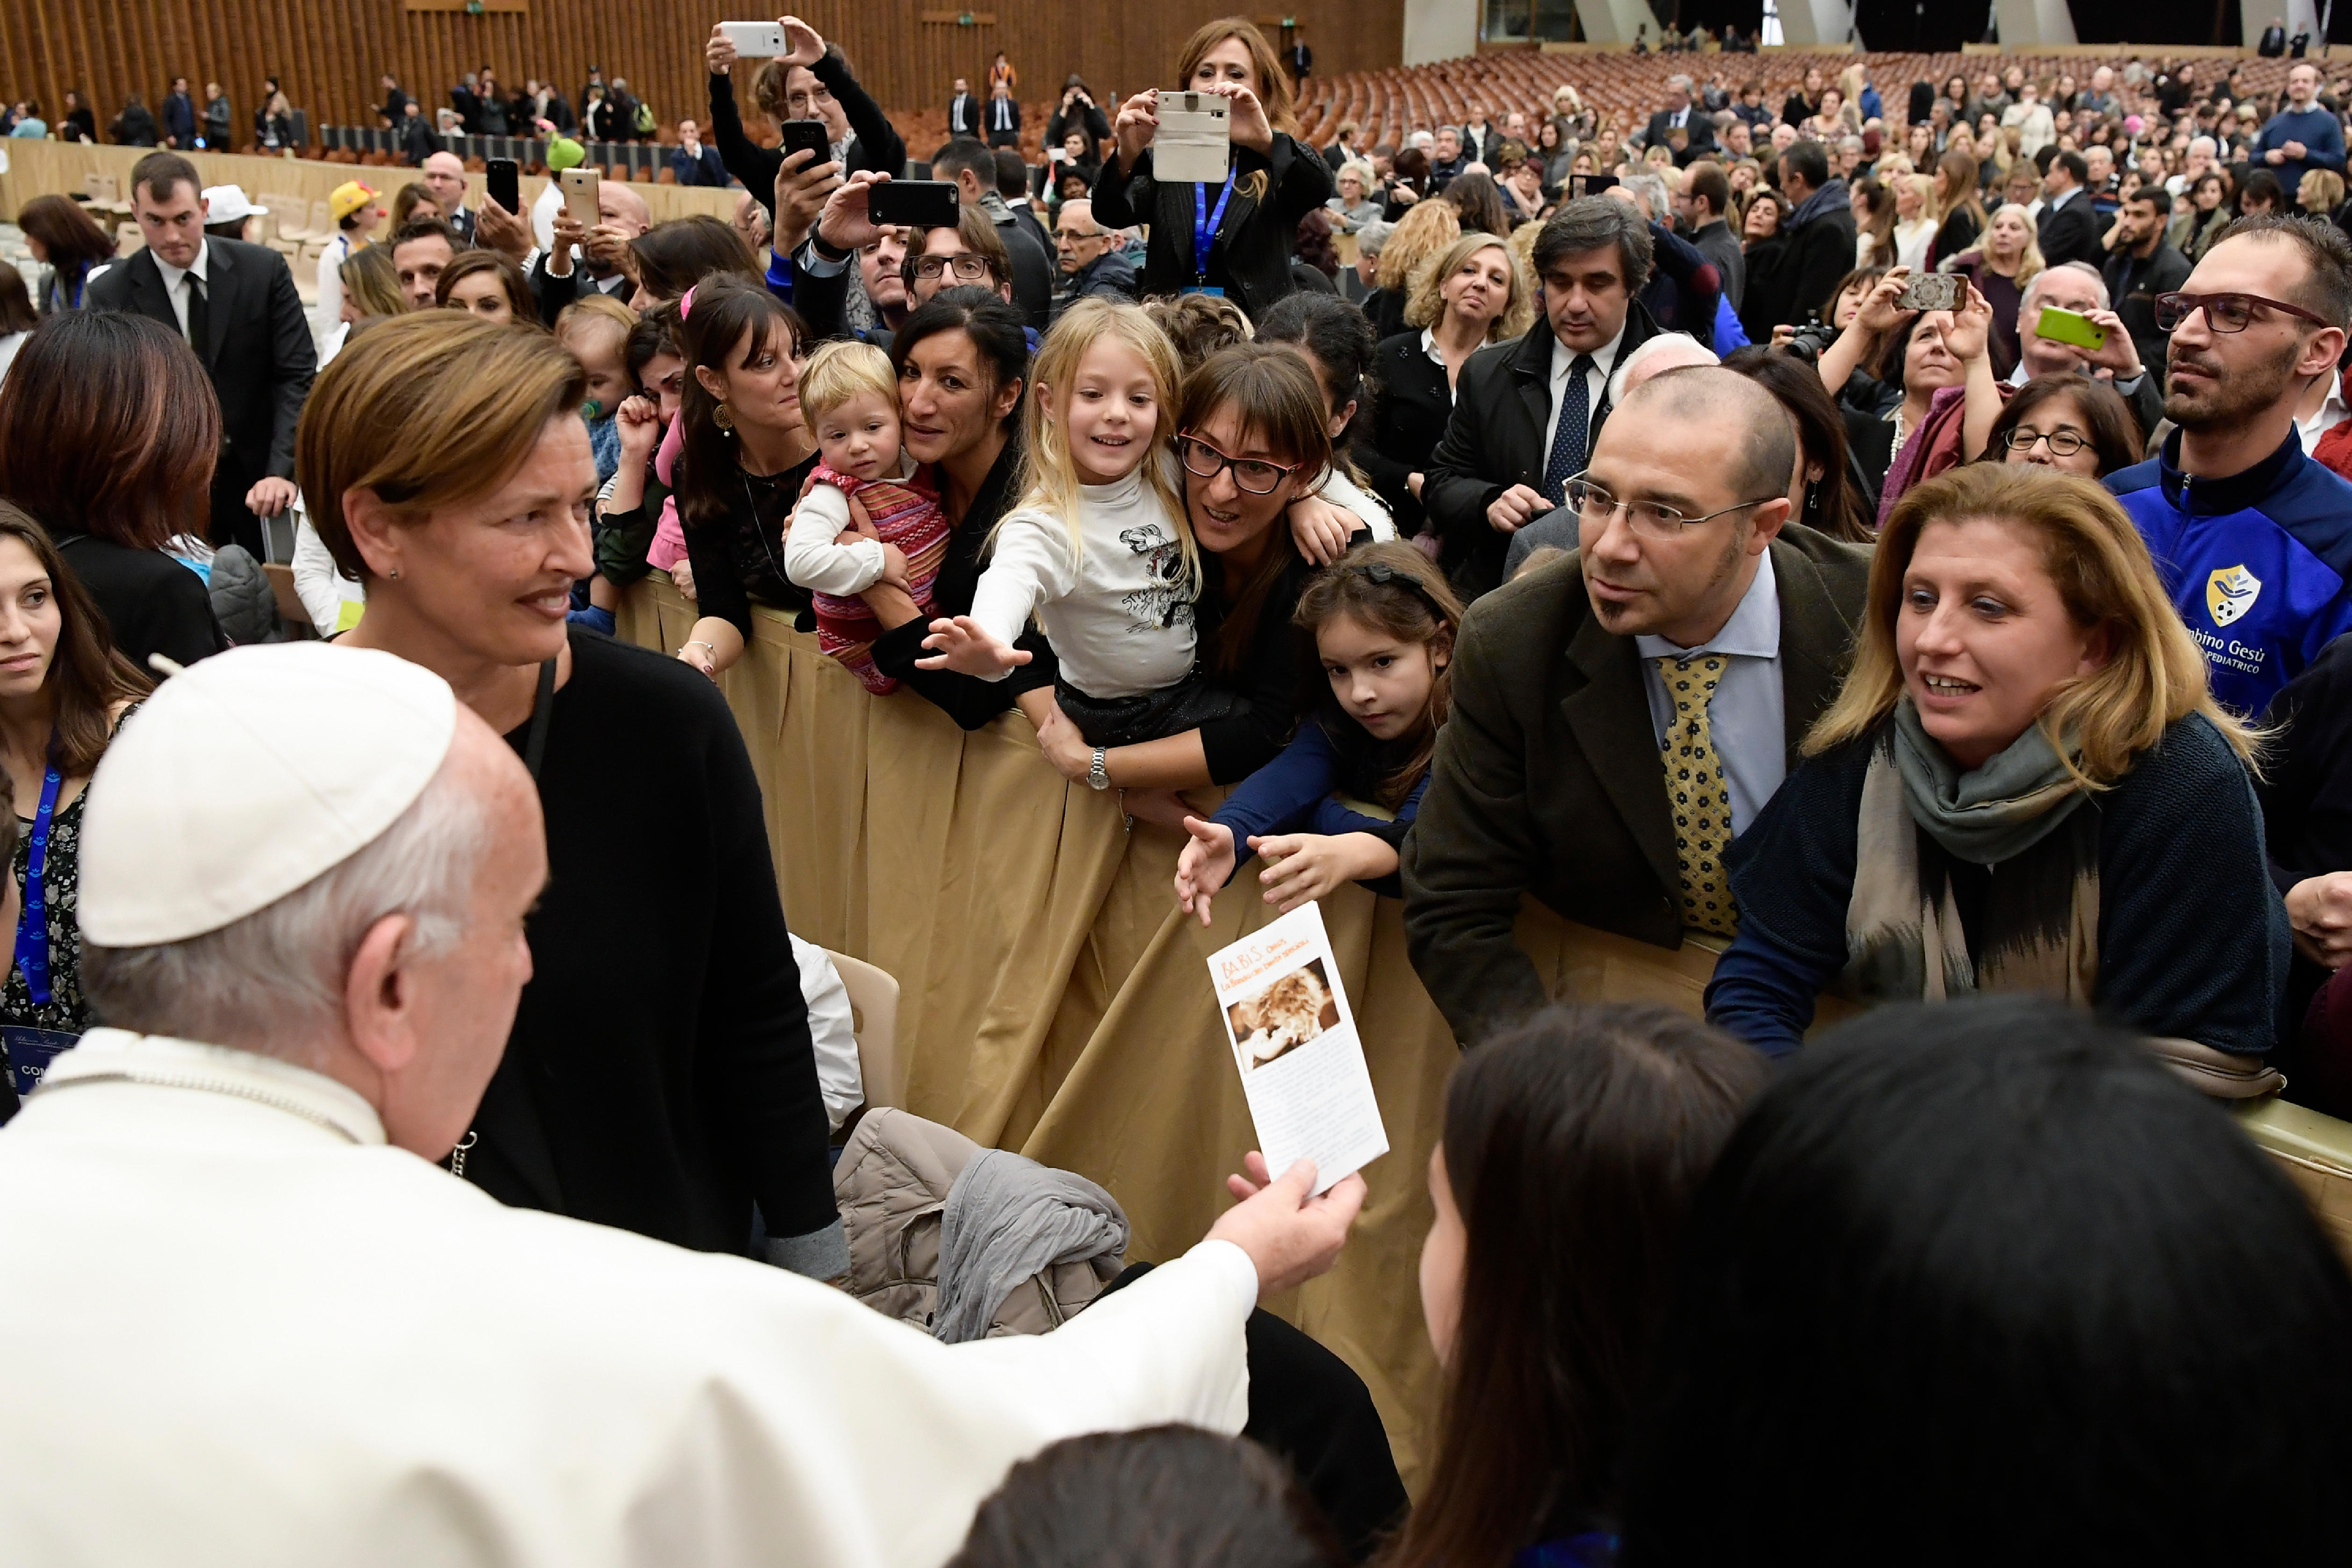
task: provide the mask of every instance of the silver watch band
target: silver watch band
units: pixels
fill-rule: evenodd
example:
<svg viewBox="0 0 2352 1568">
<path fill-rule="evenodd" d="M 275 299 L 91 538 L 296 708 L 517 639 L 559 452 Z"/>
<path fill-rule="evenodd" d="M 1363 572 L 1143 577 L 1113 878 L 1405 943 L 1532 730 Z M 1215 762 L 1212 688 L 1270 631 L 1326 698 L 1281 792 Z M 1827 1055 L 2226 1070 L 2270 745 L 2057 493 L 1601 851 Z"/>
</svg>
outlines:
<svg viewBox="0 0 2352 1568">
<path fill-rule="evenodd" d="M 1110 783 L 1107 768 L 1107 748 L 1097 746 L 1093 749 L 1092 759 L 1087 776 L 1088 786 L 1097 791 L 1108 790 Z"/>
</svg>

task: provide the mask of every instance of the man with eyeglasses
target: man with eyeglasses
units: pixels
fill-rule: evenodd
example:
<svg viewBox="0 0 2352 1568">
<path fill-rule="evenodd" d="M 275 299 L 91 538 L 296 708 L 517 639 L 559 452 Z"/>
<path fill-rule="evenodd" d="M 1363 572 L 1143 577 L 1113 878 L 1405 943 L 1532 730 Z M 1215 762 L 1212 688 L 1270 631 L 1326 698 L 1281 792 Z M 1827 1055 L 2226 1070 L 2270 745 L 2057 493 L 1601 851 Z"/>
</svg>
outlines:
<svg viewBox="0 0 2352 1568">
<path fill-rule="evenodd" d="M 1834 697 L 1863 610 L 1870 554 L 1790 521 L 1787 492 L 1798 454 L 1790 417 L 1762 384 L 1730 370 L 1703 365 L 1667 371 L 1636 387 L 1598 436 L 1590 466 L 1563 486 L 1579 527 L 1577 552 L 1537 564 L 1470 607 L 1452 665 L 1452 716 L 1441 731 L 1423 807 L 1401 855 L 1405 921 L 1412 964 L 1464 1046 L 1546 1003 L 1559 977 L 1542 974 L 1514 938 L 1514 921 L 1529 892 L 1564 918 L 1673 950 L 1696 932 L 1726 940 L 1737 930 L 1723 855 L 1780 787 L 1805 732 Z"/>
<path fill-rule="evenodd" d="M 2069 262 L 2048 268 L 2030 280 L 2021 297 L 2018 315 L 2020 358 L 2008 381 L 2018 387 L 2039 376 L 2084 374 L 2105 377 L 2130 407 L 2144 439 L 2164 414 L 2156 378 L 2143 364 L 2136 341 L 2112 310 L 2105 282 L 2087 263 Z M 2067 311 L 2084 318 L 2105 333 L 2102 347 L 2090 349 L 2042 331 L 2042 312 L 2047 309 Z"/>
<path fill-rule="evenodd" d="M 1122 249 L 1118 233 L 1103 229 L 1095 221 L 1090 200 L 1074 199 L 1064 202 L 1056 218 L 1055 236 L 1061 273 L 1067 281 L 1066 290 L 1055 299 L 1055 317 L 1078 300 L 1097 294 L 1130 302 L 1137 297 L 1136 269 Z"/>
<path fill-rule="evenodd" d="M 2158 298 L 2157 325 L 2170 333 L 2166 415 L 2178 428 L 2151 458 L 2105 479 L 2141 531 L 2178 610 L 2204 653 L 2216 699 L 2243 714 L 2255 715 L 2334 638 L 2352 628 L 2352 486 L 2305 455 L 2295 429 L 2296 408 L 2315 379 L 2335 374 L 2352 317 L 2352 241 L 2325 221 L 2263 216 L 2235 222 L 2196 265 L 2184 289 Z"/>
<path fill-rule="evenodd" d="M 982 210 L 995 225 L 1006 255 L 1013 302 L 1022 310 L 1030 328 L 1042 332 L 1050 321 L 1055 267 L 1039 235 L 1024 226 L 999 192 L 997 158 L 989 147 L 967 137 L 951 140 L 932 154 L 931 178 L 956 184 L 961 204 Z"/>
</svg>

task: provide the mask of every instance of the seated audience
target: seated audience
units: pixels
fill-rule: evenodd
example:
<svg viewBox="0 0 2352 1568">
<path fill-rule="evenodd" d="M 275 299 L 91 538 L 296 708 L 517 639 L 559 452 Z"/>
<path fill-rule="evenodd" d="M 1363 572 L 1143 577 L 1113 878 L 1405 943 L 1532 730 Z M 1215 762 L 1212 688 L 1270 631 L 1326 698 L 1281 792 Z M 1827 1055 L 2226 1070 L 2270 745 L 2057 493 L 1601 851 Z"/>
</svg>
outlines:
<svg viewBox="0 0 2352 1568">
<path fill-rule="evenodd" d="M 2106 480 L 2146 538 L 2171 601 L 2206 656 L 2214 697 L 2242 716 L 2257 713 L 2332 640 L 2352 627 L 2352 535 L 2341 524 L 2352 509 L 2352 486 L 2304 454 L 2294 430 L 2295 411 L 2311 380 L 2333 374 L 2346 350 L 2346 323 L 2352 319 L 2352 242 L 2331 224 L 2275 216 L 2241 221 L 2199 261 L 2185 289 L 2158 303 L 2158 327 L 2171 331 L 2165 415 L 2176 427 L 2152 458 Z"/>
<path fill-rule="evenodd" d="M 811 1280 L 482 1200 L 433 1170 L 499 1090 L 504 1026 L 550 958 L 525 947 L 565 883 L 560 800 L 542 811 L 525 761 L 430 670 L 373 652 L 300 645 L 246 651 L 165 684 L 93 781 L 82 913 L 91 997 L 117 1026 L 92 1035 L 0 1141 L 7 1190 L 51 1194 L 0 1220 L 7 1331 L 42 1339 L 40 1368 L 17 1379 L 0 1453 L 27 1488 L 15 1528 L 123 1561 L 176 1555 L 266 1564 L 466 1554 L 488 1510 L 515 1552 L 625 1563 L 939 1563 L 1011 1464 L 1061 1436 L 1179 1420 L 1230 1434 L 1246 1410 L 1244 1323 L 1254 1304 L 1328 1268 L 1363 1197 L 1359 1177 L 1314 1200 L 1304 1163 L 1224 1215 L 1203 1247 L 1159 1268 L 1053 1335 L 949 1347 Z M 461 335 L 551 364 L 562 356 L 546 339 L 436 316 L 368 333 L 320 384 L 329 401 L 385 348 Z M 747 789 L 751 777 L 718 700 L 672 671 L 670 704 L 717 711 Z M 744 870 L 773 897 L 754 787 Z M 190 1430 L 211 1431 L 204 1488 L 183 1487 Z M 761 984 L 798 993 L 782 940 L 779 970 L 744 954 Z M 138 1249 L 89 1247 L 142 1222 L 155 1231 Z M 605 655 L 664 677 L 664 662 L 618 648 Z M 524 398 L 529 378 L 513 374 L 487 397 Z M 530 425 L 572 416 L 532 397 Z M 953 1442 L 907 1445 L 908 1422 Z"/>
<path fill-rule="evenodd" d="M 1445 1095 L 1443 1138 L 1429 1160 L 1428 1183 L 1435 1217 L 1421 1253 L 1420 1285 L 1425 1321 L 1445 1378 L 1430 1479 L 1383 1568 L 1523 1563 L 1601 1568 L 1614 1563 L 1643 1394 L 1653 1378 L 1653 1347 L 1671 1301 L 1677 1248 L 1693 1198 L 1764 1078 L 1762 1058 L 1717 1032 L 1659 1006 L 1613 1005 L 1548 1009 L 1487 1043 L 1456 1066 Z"/>
<path fill-rule="evenodd" d="M 1158 1568 L 1337 1568 L 1347 1560 L 1326 1521 L 1286 1463 L 1249 1440 L 1178 1425 L 1066 1438 L 1013 1467 L 1001 1488 L 981 1503 L 963 1544 L 947 1568 L 1095 1568 L 1119 1562 Z"/>
<path fill-rule="evenodd" d="M 43 526 L 88 593 L 100 618 L 99 635 L 146 677 L 154 655 L 185 667 L 226 647 L 203 578 L 164 550 L 178 535 L 204 536 L 212 475 L 222 444 L 221 414 L 202 365 L 184 340 L 151 320 L 120 311 L 75 311 L 50 318 L 28 338 L 0 393 L 0 499 L 15 502 Z"/>
<path fill-rule="evenodd" d="M 1409 546 L 1391 542 L 1360 544 L 1307 584 L 1292 619 L 1313 637 L 1330 695 L 1299 723 L 1297 735 L 1277 758 L 1255 773 L 1206 820 L 1188 815 L 1182 823 L 1191 837 L 1178 861 L 1176 901 L 1209 927 L 1213 896 L 1253 855 L 1265 857 L 1263 900 L 1284 914 L 1352 880 L 1397 897 L 1398 848 L 1419 808 L 1436 738 L 1448 710 L 1448 669 L 1463 609 L 1431 562 Z M 1375 818 L 1347 802 L 1374 803 L 1391 816 Z"/>
<path fill-rule="evenodd" d="M 1203 24 L 1187 41 L 1176 74 L 1184 87 L 1231 98 L 1232 168 L 1222 192 L 1203 198 L 1208 211 L 1196 214 L 1195 186 L 1154 179 L 1150 150 L 1157 127 L 1155 90 L 1139 91 L 1120 106 L 1112 129 L 1117 148 L 1094 184 L 1093 197 L 1097 220 L 1115 227 L 1148 226 L 1149 243 L 1139 288 L 1147 295 L 1173 293 L 1192 286 L 1219 288 L 1253 317 L 1294 289 L 1288 263 L 1298 220 L 1333 195 L 1333 173 L 1315 151 L 1299 141 L 1291 82 L 1256 26 L 1237 16 Z"/>
<path fill-rule="evenodd" d="M 1797 1049 L 1819 994 L 1832 981 L 1866 1003 L 1946 998 L 1973 991 L 2042 990 L 2161 1036 L 2244 1056 L 2273 1047 L 2288 955 L 2286 921 L 2263 861 L 2261 821 L 2247 773 L 2254 740 L 2208 692 L 2198 647 L 2168 607 L 2149 553 L 2121 508 L 2089 480 L 2022 466 L 1976 464 L 1925 482 L 1898 503 L 1878 542 L 1855 663 L 1837 702 L 1805 736 L 1805 757 L 1728 858 L 1739 926 L 1707 990 L 1708 1017 L 1774 1056 Z"/>
<path fill-rule="evenodd" d="M 1419 277 L 1404 315 L 1408 329 L 1379 343 L 1376 376 L 1381 399 L 1373 437 L 1358 455 L 1403 536 L 1422 534 L 1425 518 L 1422 497 L 1431 460 L 1450 419 L 1463 371 L 1475 353 L 1486 346 L 1529 331 L 1535 307 L 1507 244 L 1489 235 L 1473 234 L 1454 241 Z"/>
<path fill-rule="evenodd" d="M 14 938 L 12 964 L 0 989 L 0 1020 L 7 1028 L 0 1062 L 0 1122 L 15 1115 L 18 1091 L 34 1089 L 57 1054 L 69 1049 L 94 1022 L 82 975 L 83 934 L 78 919 L 84 806 L 90 777 L 119 725 L 154 684 L 110 644 L 98 608 L 40 525 L 17 507 L 0 500 L 0 770 L 5 776 L 9 869 L 5 909 Z"/>
<path fill-rule="evenodd" d="M 337 646 L 387 650 L 436 671 L 522 756 L 546 805 L 551 884 L 529 918 L 530 975 L 501 1066 L 474 1119 L 460 1173 L 507 1204 L 547 1209 L 708 1251 L 750 1254 L 755 1202 L 765 1225 L 767 1261 L 823 1279 L 843 1271 L 848 1258 L 831 1194 L 825 1119 L 769 855 L 758 786 L 731 715 L 714 691 L 658 658 L 564 624 L 573 584 L 592 570 L 584 517 L 596 489 L 587 435 L 578 417 L 585 377 L 551 336 L 434 310 L 380 325 L 348 348 L 313 392 L 301 427 L 301 471 L 314 521 L 341 570 L 365 584 L 367 613 Z M 662 857 L 613 859 L 608 806 L 614 798 L 662 799 L 672 835 Z"/>
<path fill-rule="evenodd" d="M 1833 699 L 1864 600 L 1869 553 L 1790 521 L 1787 491 L 1798 448 L 1787 414 L 1759 384 L 1732 371 L 1691 367 L 1644 384 L 1605 427 L 1570 499 L 1582 530 L 1580 554 L 1538 566 L 1470 610 L 1454 658 L 1451 720 L 1440 735 L 1427 795 L 1402 855 L 1406 930 L 1414 969 L 1463 1044 L 1547 1002 L 1545 984 L 1512 933 L 1523 895 L 1530 892 L 1564 917 L 1672 949 L 1690 931 L 1732 933 L 1730 900 L 1720 857 L 1780 785 L 1795 745 Z"/>
<path fill-rule="evenodd" d="M 1664 1374 L 1630 1489 L 1624 1555 L 1636 1563 L 1966 1563 L 1998 1538 L 2003 1558 L 2026 1563 L 2310 1562 L 2352 1552 L 2340 1480 L 2352 1454 L 2338 1417 L 2352 1392 L 2352 1281 L 2305 1196 L 2242 1132 L 2167 1076 L 2126 1032 L 2046 1001 L 2021 999 L 1888 1009 L 1847 1026 L 1767 1088 L 1699 1191 L 1654 1359 Z"/>
</svg>

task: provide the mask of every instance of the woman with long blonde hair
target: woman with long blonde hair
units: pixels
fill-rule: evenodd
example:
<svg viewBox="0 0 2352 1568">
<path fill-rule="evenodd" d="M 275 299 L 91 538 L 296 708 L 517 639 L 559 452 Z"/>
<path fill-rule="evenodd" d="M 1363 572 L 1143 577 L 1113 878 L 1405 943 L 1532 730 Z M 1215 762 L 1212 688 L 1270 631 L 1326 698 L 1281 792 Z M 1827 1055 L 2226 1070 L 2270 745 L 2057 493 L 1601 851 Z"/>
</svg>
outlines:
<svg viewBox="0 0 2352 1568">
<path fill-rule="evenodd" d="M 1484 233 L 1464 234 L 1418 274 L 1404 311 L 1402 330 L 1380 342 L 1374 364 L 1380 399 L 1372 439 L 1360 455 L 1363 465 L 1406 538 L 1422 531 L 1425 517 L 1420 501 L 1425 471 L 1452 413 L 1454 391 L 1463 365 L 1481 347 L 1525 333 L 1535 318 L 1533 275 L 1522 259 L 1519 237 L 1538 231 L 1539 225 L 1523 225 L 1509 241 Z"/>
<path fill-rule="evenodd" d="M 1291 86 L 1272 47 L 1254 22 L 1233 16 L 1202 25 L 1180 54 L 1176 77 L 1181 88 L 1230 100 L 1231 163 L 1221 185 L 1155 179 L 1150 147 L 1158 128 L 1156 88 L 1138 92 L 1119 107 L 1113 129 L 1118 149 L 1095 183 L 1094 216 L 1105 228 L 1148 225 L 1150 241 L 1139 290 L 1145 297 L 1194 288 L 1220 288 L 1253 318 L 1295 289 L 1288 266 L 1298 221 L 1333 195 L 1333 173 L 1319 153 L 1299 141 Z"/>
<path fill-rule="evenodd" d="M 1361 304 L 1380 337 L 1383 339 L 1405 329 L 1404 318 L 1415 279 L 1463 235 L 1459 216 L 1451 205 L 1441 200 L 1415 203 L 1394 226 L 1380 251 L 1374 289 Z"/>
<path fill-rule="evenodd" d="M 1803 743 L 1804 759 L 1727 857 L 1739 931 L 1707 991 L 1708 1019 L 1775 1055 L 1798 1049 L 1820 990 L 1834 982 L 1864 1003 L 1946 999 L 1971 992 L 2040 990 L 2124 1020 L 2143 1033 L 2254 1062 L 2272 1047 L 2290 948 L 2284 912 L 2266 870 L 2263 825 L 2250 779 L 2255 736 L 2211 697 L 2204 656 L 2171 605 L 2138 530 L 2096 481 L 2033 466 L 1971 464 L 1927 480 L 1903 496 L 1880 536 L 1853 672 Z"/>
<path fill-rule="evenodd" d="M 2024 289 L 2047 265 L 2039 248 L 2035 221 L 2023 205 L 2007 202 L 1990 215 L 1979 243 L 1954 258 L 1948 269 L 1968 278 L 1993 307 L 1992 347 L 1993 367 L 1998 375 L 2006 376 L 2017 363 L 2020 351 L 2017 321 Z"/>
</svg>

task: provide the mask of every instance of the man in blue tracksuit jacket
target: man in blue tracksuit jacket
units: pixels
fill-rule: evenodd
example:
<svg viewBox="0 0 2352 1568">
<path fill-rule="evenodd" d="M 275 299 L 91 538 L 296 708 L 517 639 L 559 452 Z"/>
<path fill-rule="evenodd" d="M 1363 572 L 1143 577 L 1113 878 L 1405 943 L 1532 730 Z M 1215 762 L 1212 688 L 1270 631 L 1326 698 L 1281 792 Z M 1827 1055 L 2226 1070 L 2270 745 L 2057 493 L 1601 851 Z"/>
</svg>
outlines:
<svg viewBox="0 0 2352 1568">
<path fill-rule="evenodd" d="M 2304 454 L 2294 423 L 2297 403 L 2316 376 L 2334 374 L 2352 313 L 2352 243 L 2330 224 L 2280 217 L 2242 220 L 2210 249 L 2184 286 L 2187 294 L 2251 296 L 2257 303 L 2203 305 L 2179 320 L 2171 335 L 2166 413 L 2179 427 L 2152 459 L 2108 476 L 2106 482 L 2140 529 L 2175 606 L 2205 655 L 2215 697 L 2241 714 L 2255 716 L 2336 637 L 2352 630 L 2352 486 Z"/>
</svg>

